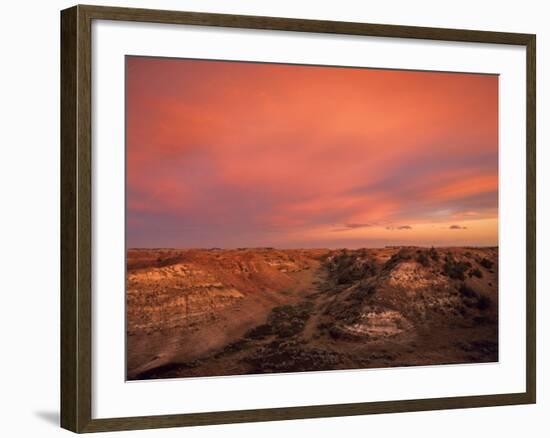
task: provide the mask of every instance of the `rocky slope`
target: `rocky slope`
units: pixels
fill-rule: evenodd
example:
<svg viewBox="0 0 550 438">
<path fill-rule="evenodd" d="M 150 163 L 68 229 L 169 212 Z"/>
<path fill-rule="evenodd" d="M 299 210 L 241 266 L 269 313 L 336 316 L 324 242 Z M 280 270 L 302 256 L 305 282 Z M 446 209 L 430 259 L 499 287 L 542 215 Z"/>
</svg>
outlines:
<svg viewBox="0 0 550 438">
<path fill-rule="evenodd" d="M 344 251 L 327 257 L 326 264 L 330 279 L 324 287 L 327 292 L 337 296 L 325 310 L 325 319 L 333 335 L 352 336 L 374 339 L 405 333 L 411 334 L 417 326 L 458 324 L 466 326 L 483 322 L 496 322 L 498 308 L 496 250 L 486 249 L 461 249 L 455 248 L 444 250 L 409 248 L 401 248 L 397 251 L 355 252 Z"/>
<path fill-rule="evenodd" d="M 130 251 L 127 278 L 127 309 L 128 333 L 132 334 L 181 327 L 196 321 L 207 320 L 214 314 L 250 295 L 280 291 L 293 285 L 293 278 L 287 274 L 310 269 L 314 255 L 308 254 L 305 258 L 300 251 L 278 251 L 266 249 L 257 250 L 204 250 L 176 251 L 164 250 L 143 252 L 138 250 Z"/>
<path fill-rule="evenodd" d="M 346 250 L 277 250 L 268 248 L 232 250 L 131 250 L 128 254 L 127 292 L 128 378 L 136 379 L 338 369 L 495 361 L 498 357 L 498 248 L 441 248 L 435 249 L 407 247 L 397 248 Z"/>
</svg>

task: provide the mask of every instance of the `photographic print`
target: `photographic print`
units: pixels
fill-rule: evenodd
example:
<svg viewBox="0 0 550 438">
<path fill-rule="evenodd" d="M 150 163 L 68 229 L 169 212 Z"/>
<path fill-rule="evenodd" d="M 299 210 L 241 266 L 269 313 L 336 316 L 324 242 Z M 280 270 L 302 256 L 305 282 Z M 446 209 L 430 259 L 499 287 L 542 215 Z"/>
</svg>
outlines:
<svg viewBox="0 0 550 438">
<path fill-rule="evenodd" d="M 498 362 L 498 75 L 346 67 L 126 56 L 126 379 L 135 380 Z"/>
</svg>

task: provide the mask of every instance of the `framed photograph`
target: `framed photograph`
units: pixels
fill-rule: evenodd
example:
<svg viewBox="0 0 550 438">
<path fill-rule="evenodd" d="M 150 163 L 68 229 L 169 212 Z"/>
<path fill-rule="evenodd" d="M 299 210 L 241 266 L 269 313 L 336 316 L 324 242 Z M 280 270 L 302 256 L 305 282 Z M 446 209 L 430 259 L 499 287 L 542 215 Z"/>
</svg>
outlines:
<svg viewBox="0 0 550 438">
<path fill-rule="evenodd" d="M 76 433 L 535 403 L 535 35 L 511 33 L 88 6 L 76 6 L 61 12 L 61 426 Z"/>
</svg>

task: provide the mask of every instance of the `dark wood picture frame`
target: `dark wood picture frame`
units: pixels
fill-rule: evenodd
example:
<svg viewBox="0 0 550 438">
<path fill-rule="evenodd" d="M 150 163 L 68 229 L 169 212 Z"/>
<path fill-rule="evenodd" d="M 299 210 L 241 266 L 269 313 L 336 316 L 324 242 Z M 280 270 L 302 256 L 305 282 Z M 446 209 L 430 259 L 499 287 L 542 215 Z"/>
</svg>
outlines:
<svg viewBox="0 0 550 438">
<path fill-rule="evenodd" d="M 478 407 L 536 403 L 536 352 L 535 221 L 536 215 L 535 192 L 536 168 L 535 143 L 536 79 L 535 75 L 536 35 L 525 34 L 326 21 L 202 13 L 88 6 L 80 5 L 61 11 L 61 426 L 75 432 L 89 432 L 296 419 Z M 521 393 L 327 405 L 170 415 L 92 419 L 92 361 L 91 230 L 92 157 L 91 152 L 91 25 L 93 20 L 113 20 L 307 32 L 516 45 L 526 46 L 526 113 L 527 176 L 526 303 L 527 307 L 526 330 L 526 391 Z"/>
</svg>

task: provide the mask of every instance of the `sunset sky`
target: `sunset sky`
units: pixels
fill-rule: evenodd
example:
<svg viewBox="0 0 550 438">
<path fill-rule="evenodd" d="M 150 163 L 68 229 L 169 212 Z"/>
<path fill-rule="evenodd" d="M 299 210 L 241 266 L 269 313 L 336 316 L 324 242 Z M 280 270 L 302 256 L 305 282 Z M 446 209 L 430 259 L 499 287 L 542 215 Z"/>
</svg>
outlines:
<svg viewBox="0 0 550 438">
<path fill-rule="evenodd" d="M 498 76 L 443 73 L 136 57 L 126 57 L 127 247 L 214 247 L 349 248 L 400 245 L 453 246 L 498 244 Z"/>
</svg>

